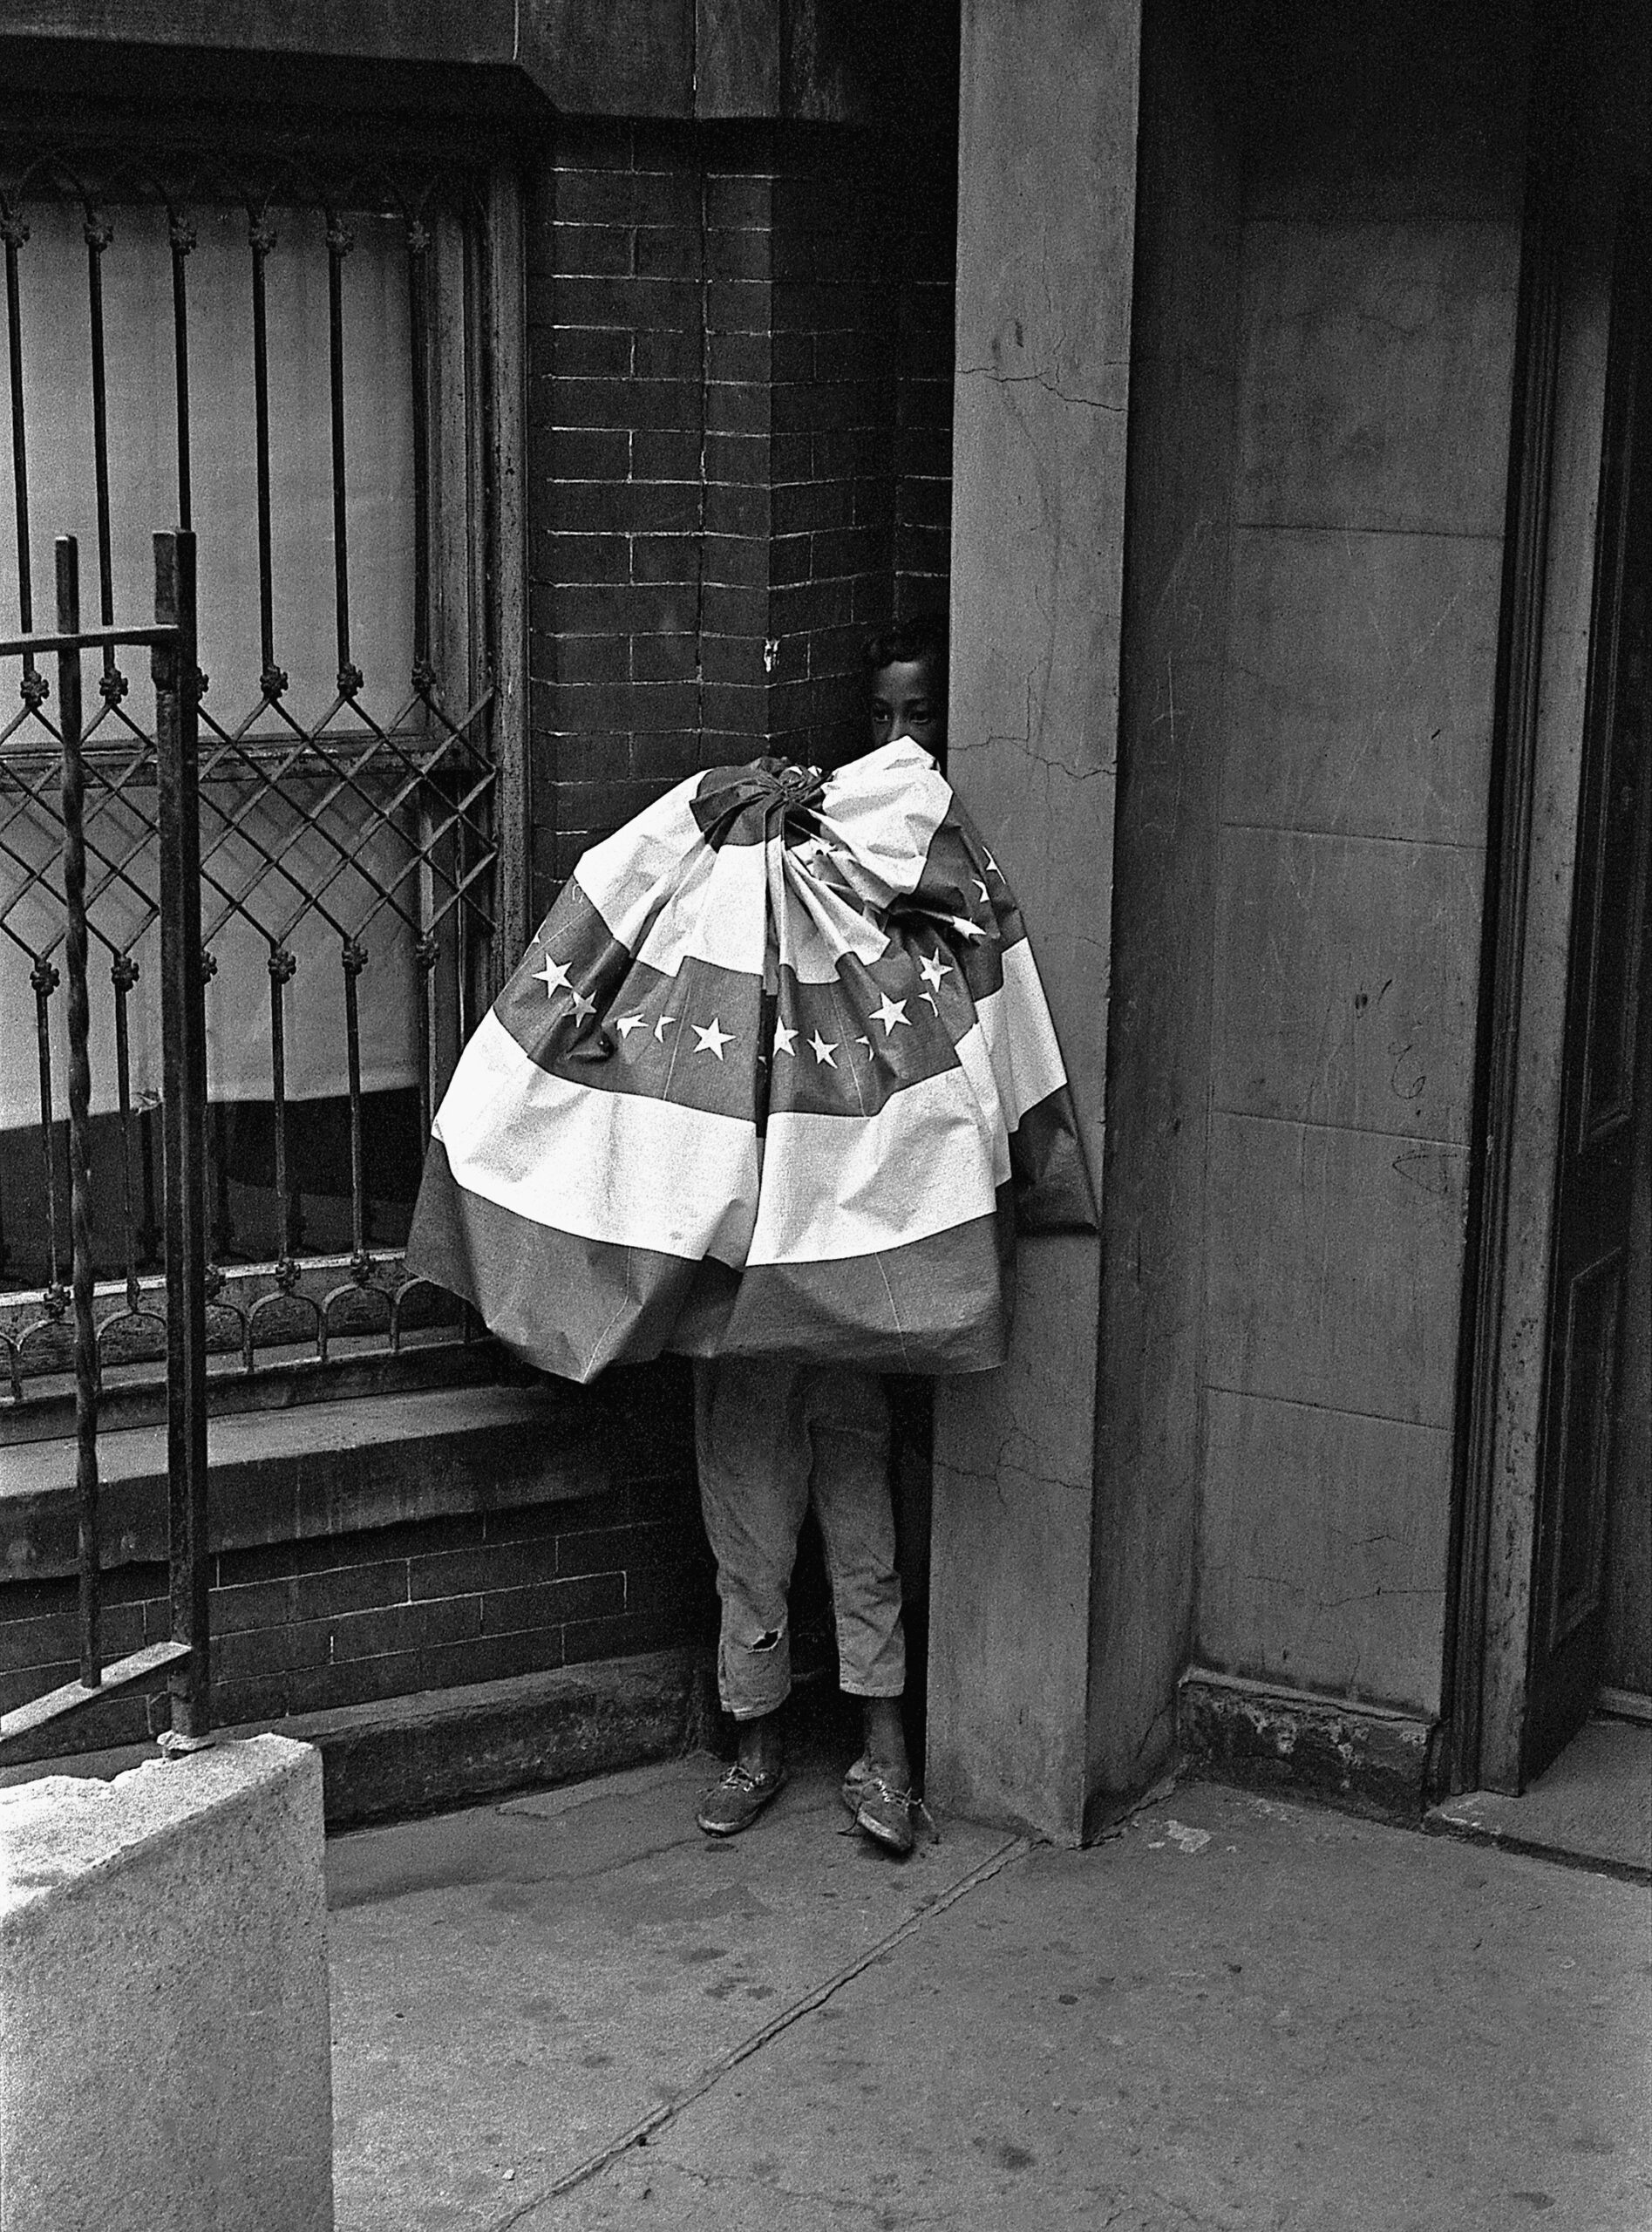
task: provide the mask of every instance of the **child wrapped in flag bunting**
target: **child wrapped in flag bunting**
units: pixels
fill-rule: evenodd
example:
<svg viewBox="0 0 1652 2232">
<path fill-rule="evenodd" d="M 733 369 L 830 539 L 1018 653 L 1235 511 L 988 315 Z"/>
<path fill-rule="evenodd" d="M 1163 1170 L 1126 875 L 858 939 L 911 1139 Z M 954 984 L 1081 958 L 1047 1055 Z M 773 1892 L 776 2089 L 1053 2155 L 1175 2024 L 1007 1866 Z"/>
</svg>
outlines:
<svg viewBox="0 0 1652 2232">
<path fill-rule="evenodd" d="M 963 1374 L 996 1366 L 1007 1350 L 1015 1233 L 1094 1230 L 1095 1209 L 1060 1053 L 1023 922 L 1002 872 L 928 752 L 901 736 L 826 775 L 768 759 L 690 778 L 588 853 L 462 1055 L 439 1111 L 406 1255 L 409 1269 L 468 1298 L 499 1337 L 534 1365 L 582 1383 L 613 1364 L 675 1351 L 701 1357 L 792 1358 L 905 1373 Z"/>
<path fill-rule="evenodd" d="M 1020 921 L 1002 874 L 938 772 L 946 737 L 947 625 L 939 615 L 914 615 L 870 637 L 865 647 L 870 753 L 828 777 L 768 759 L 692 779 L 588 854 L 465 1056 L 440 1112 L 408 1254 L 412 1267 L 472 1297 L 493 1329 L 538 1364 L 576 1378 L 670 1346 L 693 1355 L 699 1499 L 720 1596 L 718 1697 L 738 1728 L 737 1758 L 702 1797 L 694 1818 L 709 1835 L 747 1829 L 786 1785 L 782 1710 L 792 1685 L 788 1599 L 801 1522 L 812 1505 L 827 1557 L 842 1690 L 861 1703 L 865 1748 L 844 1776 L 842 1799 L 870 1843 L 901 1856 L 913 1850 L 919 1815 L 904 1730 L 905 1643 L 890 1473 L 892 1413 L 880 1372 L 980 1371 L 1004 1353 L 1015 1229 L 1093 1228 L 1093 1206 L 1055 1038 Z"/>
</svg>

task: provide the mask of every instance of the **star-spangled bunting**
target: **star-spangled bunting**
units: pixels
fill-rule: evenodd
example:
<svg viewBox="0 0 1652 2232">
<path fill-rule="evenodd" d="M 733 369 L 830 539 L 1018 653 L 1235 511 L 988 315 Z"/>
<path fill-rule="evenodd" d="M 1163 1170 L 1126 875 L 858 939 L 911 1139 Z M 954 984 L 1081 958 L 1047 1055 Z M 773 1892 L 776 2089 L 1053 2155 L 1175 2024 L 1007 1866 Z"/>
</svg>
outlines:
<svg viewBox="0 0 1652 2232">
<path fill-rule="evenodd" d="M 909 1372 L 982 1371 L 1003 1358 L 1012 1229 L 1093 1229 L 1094 1211 L 1063 1066 L 1026 936 L 1000 872 L 929 758 L 903 738 L 825 777 L 802 803 L 772 760 L 692 777 L 583 857 L 522 963 L 465 1048 L 438 1115 L 406 1255 L 409 1270 L 466 1296 L 500 1337 L 534 1364 L 578 1379 L 671 1347 L 702 1354 L 806 1355 Z M 955 910 L 972 890 L 984 918 Z"/>
</svg>

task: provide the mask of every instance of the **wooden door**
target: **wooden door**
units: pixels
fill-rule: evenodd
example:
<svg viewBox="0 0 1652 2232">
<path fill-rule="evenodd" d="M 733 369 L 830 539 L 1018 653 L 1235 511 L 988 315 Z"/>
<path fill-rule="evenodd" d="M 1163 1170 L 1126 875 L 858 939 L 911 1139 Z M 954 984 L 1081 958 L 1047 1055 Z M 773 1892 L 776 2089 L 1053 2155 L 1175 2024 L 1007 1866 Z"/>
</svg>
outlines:
<svg viewBox="0 0 1652 2232">
<path fill-rule="evenodd" d="M 1540 1471 L 1523 1776 L 1540 1773 L 1583 1721 L 1601 1678 L 1606 1630 L 1606 1570 L 1633 1216 L 1644 1214 L 1645 1191 L 1635 1187 L 1637 1046 L 1652 1023 L 1652 968 L 1648 965 L 1649 830 L 1652 816 L 1652 226 L 1639 196 L 1625 210 L 1615 271 L 1567 1000 Z"/>
</svg>

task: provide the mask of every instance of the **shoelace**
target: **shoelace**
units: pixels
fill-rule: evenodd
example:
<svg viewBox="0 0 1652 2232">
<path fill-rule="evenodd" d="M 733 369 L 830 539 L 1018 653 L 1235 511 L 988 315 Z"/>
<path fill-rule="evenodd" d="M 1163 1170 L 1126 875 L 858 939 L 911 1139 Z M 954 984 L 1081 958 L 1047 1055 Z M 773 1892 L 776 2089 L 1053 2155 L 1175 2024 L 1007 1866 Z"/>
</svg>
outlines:
<svg viewBox="0 0 1652 2232">
<path fill-rule="evenodd" d="M 738 1761 L 731 1766 L 722 1779 L 722 1786 L 735 1789 L 755 1789 L 773 1779 L 773 1771 L 767 1774 L 755 1775 Z"/>
<path fill-rule="evenodd" d="M 914 1802 L 910 1789 L 898 1789 L 882 1776 L 870 1772 L 858 1780 L 858 1787 L 862 1796 L 868 1792 L 875 1792 L 889 1802 L 911 1807 Z"/>
</svg>

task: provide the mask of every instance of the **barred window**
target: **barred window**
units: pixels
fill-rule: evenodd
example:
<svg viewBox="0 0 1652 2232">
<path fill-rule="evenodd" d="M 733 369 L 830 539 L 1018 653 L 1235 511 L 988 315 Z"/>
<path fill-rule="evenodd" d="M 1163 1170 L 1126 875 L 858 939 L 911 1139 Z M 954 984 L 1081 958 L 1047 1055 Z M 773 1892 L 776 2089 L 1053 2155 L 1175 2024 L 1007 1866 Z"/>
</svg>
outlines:
<svg viewBox="0 0 1652 2232">
<path fill-rule="evenodd" d="M 0 358 L 0 609 L 22 629 L 48 627 L 53 538 L 78 537 L 89 618 L 146 616 L 153 592 L 152 531 L 180 523 L 198 534 L 203 964 L 208 1034 L 212 1343 L 227 1374 L 311 1365 L 330 1356 L 463 1336 L 452 1304 L 403 1280 L 398 1260 L 434 1100 L 501 961 L 500 781 L 492 224 L 498 184 L 471 176 L 242 174 L 153 164 L 97 174 L 65 154 L 36 158 L 0 181 L 7 331 Z M 86 726 L 88 890 L 93 963 L 93 1194 L 105 1369 L 144 1365 L 163 1353 L 157 1102 L 160 1086 L 155 771 L 147 674 L 124 674 L 109 653 Z M 63 1366 L 67 1190 L 56 736 L 44 677 L 26 671 L 10 711 L 0 711 L 0 1287 L 11 1400 L 24 1401 Z"/>
</svg>

